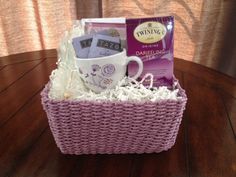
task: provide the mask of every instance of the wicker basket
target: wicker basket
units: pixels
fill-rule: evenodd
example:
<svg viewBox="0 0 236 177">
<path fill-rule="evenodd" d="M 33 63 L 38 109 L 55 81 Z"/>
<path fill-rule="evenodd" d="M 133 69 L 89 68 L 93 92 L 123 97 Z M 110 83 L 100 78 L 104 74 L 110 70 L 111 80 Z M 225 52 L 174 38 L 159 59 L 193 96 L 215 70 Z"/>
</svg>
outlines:
<svg viewBox="0 0 236 177">
<path fill-rule="evenodd" d="M 59 101 L 49 99 L 48 95 L 49 87 L 49 82 L 41 93 L 43 106 L 48 118 L 50 127 L 57 145 L 63 154 L 110 154 L 133 153 L 145 153 L 160 152 L 164 150 L 167 150 L 174 145 L 187 100 L 185 92 L 178 83 L 176 87 L 179 89 L 179 96 L 182 98 L 177 101 L 169 100 L 154 102 L 130 102 L 123 102 L 119 101 L 113 102 L 106 101 L 101 103 L 88 101 L 71 101 L 67 100 Z"/>
</svg>

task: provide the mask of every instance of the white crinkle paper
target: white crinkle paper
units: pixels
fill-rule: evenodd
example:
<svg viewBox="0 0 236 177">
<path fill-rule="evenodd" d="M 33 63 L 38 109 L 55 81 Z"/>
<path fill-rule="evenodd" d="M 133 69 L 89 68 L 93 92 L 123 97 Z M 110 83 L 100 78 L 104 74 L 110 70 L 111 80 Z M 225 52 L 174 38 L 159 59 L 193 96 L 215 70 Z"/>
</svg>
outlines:
<svg viewBox="0 0 236 177">
<path fill-rule="evenodd" d="M 166 87 L 161 87 L 157 88 L 153 87 L 152 89 L 147 88 L 142 85 L 143 80 L 150 77 L 151 82 L 149 87 L 152 88 L 153 74 L 147 74 L 142 81 L 138 82 L 128 77 L 124 77 L 117 85 L 114 89 L 107 90 L 103 92 L 99 93 L 95 93 L 87 88 L 86 87 L 80 77 L 74 59 L 74 55 L 75 55 L 73 47 L 71 43 L 71 39 L 76 36 L 80 36 L 84 34 L 83 28 L 78 21 L 73 27 L 70 32 L 65 32 L 64 36 L 61 41 L 58 50 L 58 61 L 57 63 L 58 67 L 52 73 L 50 77 L 50 83 L 49 98 L 59 100 L 65 99 L 74 100 L 85 100 L 102 101 L 106 100 L 113 101 L 129 101 L 133 100 L 142 101 L 148 100 L 153 101 L 170 99 L 173 100 L 178 100 L 178 89 L 170 90 Z"/>
</svg>

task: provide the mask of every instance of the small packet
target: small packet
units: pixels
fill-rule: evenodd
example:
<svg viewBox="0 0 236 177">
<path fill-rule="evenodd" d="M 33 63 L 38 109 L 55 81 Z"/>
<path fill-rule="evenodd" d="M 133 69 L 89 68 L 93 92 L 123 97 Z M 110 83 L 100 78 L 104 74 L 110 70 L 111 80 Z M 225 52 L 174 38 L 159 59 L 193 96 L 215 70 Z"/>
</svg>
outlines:
<svg viewBox="0 0 236 177">
<path fill-rule="evenodd" d="M 122 51 L 121 49 L 120 38 L 118 37 L 112 37 L 104 35 L 98 34 L 97 34 L 93 36 L 93 38 L 92 43 L 89 51 L 88 58 L 104 57 L 105 56 L 113 55 Z"/>
<path fill-rule="evenodd" d="M 73 38 L 72 40 L 72 44 L 74 48 L 76 55 L 77 58 L 87 58 L 89 53 L 90 47 L 93 39 L 93 35 L 92 34 L 90 35 L 84 35 L 80 37 Z"/>
</svg>

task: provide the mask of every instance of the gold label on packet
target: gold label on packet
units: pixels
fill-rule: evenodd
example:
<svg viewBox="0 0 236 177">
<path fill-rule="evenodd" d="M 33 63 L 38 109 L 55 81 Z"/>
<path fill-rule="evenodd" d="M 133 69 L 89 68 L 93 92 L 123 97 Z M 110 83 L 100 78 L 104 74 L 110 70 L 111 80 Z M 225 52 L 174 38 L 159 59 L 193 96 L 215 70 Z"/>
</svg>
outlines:
<svg viewBox="0 0 236 177">
<path fill-rule="evenodd" d="M 146 43 L 153 43 L 157 42 L 161 40 L 165 37 L 166 33 L 166 29 L 164 25 L 158 22 L 150 21 L 142 23 L 136 27 L 134 31 L 134 35 L 135 39 L 139 41 L 139 42 Z"/>
</svg>

